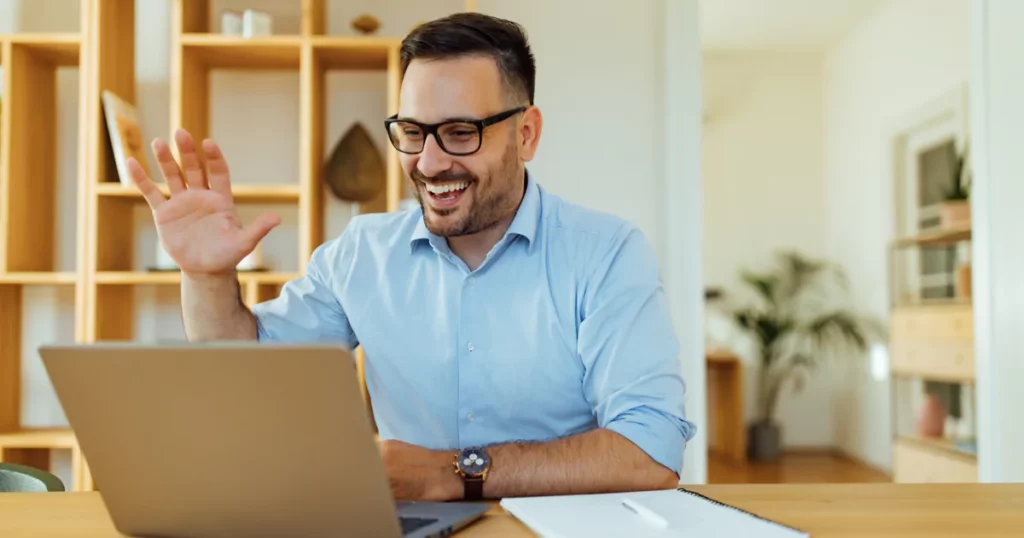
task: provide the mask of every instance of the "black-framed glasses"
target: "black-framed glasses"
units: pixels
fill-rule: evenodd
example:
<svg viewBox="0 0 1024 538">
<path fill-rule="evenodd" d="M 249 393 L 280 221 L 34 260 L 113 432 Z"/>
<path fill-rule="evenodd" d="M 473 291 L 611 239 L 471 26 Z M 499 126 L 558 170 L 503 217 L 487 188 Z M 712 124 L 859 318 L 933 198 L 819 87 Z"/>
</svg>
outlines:
<svg viewBox="0 0 1024 538">
<path fill-rule="evenodd" d="M 452 155 L 459 156 L 469 155 L 479 150 L 482 144 L 483 130 L 487 127 L 505 120 L 527 109 L 527 107 L 518 107 L 481 119 L 456 119 L 434 124 L 429 124 L 408 120 L 397 119 L 397 114 L 385 120 L 385 126 L 390 140 L 395 149 L 405 154 L 418 154 L 423 150 L 427 137 L 432 134 L 443 151 Z"/>
</svg>

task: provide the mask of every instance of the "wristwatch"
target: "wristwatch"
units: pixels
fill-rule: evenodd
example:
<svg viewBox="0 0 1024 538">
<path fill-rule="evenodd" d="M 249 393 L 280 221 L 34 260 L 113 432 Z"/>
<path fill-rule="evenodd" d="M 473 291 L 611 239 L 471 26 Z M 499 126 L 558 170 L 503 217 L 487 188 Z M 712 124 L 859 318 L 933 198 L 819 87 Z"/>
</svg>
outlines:
<svg viewBox="0 0 1024 538">
<path fill-rule="evenodd" d="M 469 501 L 483 500 L 483 485 L 491 464 L 490 456 L 483 447 L 471 447 L 463 449 L 456 453 L 454 462 L 455 472 L 462 477 L 464 485 L 464 498 Z"/>
</svg>

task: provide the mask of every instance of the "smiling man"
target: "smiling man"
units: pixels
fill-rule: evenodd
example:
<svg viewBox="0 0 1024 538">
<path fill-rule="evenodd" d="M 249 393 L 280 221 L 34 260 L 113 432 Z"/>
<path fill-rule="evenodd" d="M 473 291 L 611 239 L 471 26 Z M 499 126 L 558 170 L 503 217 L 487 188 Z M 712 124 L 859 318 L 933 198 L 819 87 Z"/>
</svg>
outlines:
<svg viewBox="0 0 1024 538">
<path fill-rule="evenodd" d="M 315 249 L 304 276 L 283 286 L 281 296 L 248 309 L 242 304 L 234 267 L 279 221 L 270 214 L 243 228 L 231 200 L 227 164 L 213 140 L 196 146 L 186 132 L 176 133 L 182 168 L 177 167 L 166 143 L 157 139 L 152 146 L 172 195 L 166 200 L 134 161 L 129 167 L 152 208 L 164 247 L 183 270 L 183 310 L 186 333 L 191 340 L 242 339 L 296 342 L 335 341 L 365 349 L 367 381 L 382 442 L 382 455 L 397 499 L 448 500 L 669 488 L 677 486 L 684 448 L 695 430 L 684 414 L 685 389 L 674 332 L 653 251 L 639 230 L 622 219 L 576 205 L 546 191 L 526 167 L 539 147 L 543 122 L 534 100 L 535 62 L 522 29 L 511 22 L 478 14 L 458 14 L 419 26 L 402 42 L 400 109 L 383 123 L 420 207 L 407 212 L 355 216 L 343 233 Z M 200 166 L 199 151 L 206 153 L 207 171 Z"/>
</svg>

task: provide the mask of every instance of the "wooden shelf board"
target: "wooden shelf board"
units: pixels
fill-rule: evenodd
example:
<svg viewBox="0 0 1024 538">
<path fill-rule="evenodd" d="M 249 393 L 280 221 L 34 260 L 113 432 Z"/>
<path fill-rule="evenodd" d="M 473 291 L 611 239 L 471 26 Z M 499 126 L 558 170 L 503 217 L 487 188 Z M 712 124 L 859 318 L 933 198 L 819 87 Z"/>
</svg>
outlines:
<svg viewBox="0 0 1024 538">
<path fill-rule="evenodd" d="M 945 439 L 940 439 L 928 438 L 916 435 L 897 435 L 896 440 L 927 447 L 959 456 L 967 459 L 976 460 L 978 455 L 957 448 L 954 441 Z"/>
<path fill-rule="evenodd" d="M 325 69 L 333 69 L 386 70 L 388 66 L 388 55 L 390 50 L 400 47 L 400 40 L 396 38 L 315 36 L 310 38 L 315 54 Z"/>
<path fill-rule="evenodd" d="M 77 440 L 71 428 L 26 428 L 19 431 L 0 433 L 0 447 L 5 448 L 52 449 L 71 449 L 77 447 Z"/>
<path fill-rule="evenodd" d="M 251 38 L 200 33 L 187 33 L 180 36 L 184 54 L 195 54 L 209 68 L 277 69 L 298 69 L 300 64 L 301 50 L 303 42 L 302 37 L 286 35 Z"/>
<path fill-rule="evenodd" d="M 0 284 L 42 285 L 74 285 L 77 279 L 75 272 L 14 272 L 8 273 L 0 274 Z"/>
<path fill-rule="evenodd" d="M 934 246 L 953 245 L 959 242 L 970 240 L 972 235 L 970 226 L 966 227 L 932 231 L 913 236 L 898 238 L 891 242 L 893 247 L 924 246 Z"/>
<path fill-rule="evenodd" d="M 973 384 L 977 381 L 973 375 L 955 376 L 936 374 L 932 372 L 918 370 L 893 367 L 891 371 L 892 377 L 906 379 L 916 379 L 941 382 L 968 384 Z"/>
<path fill-rule="evenodd" d="M 911 301 L 903 301 L 897 302 L 891 306 L 895 309 L 929 308 L 931 307 L 958 306 L 967 307 L 972 305 L 972 298 L 941 298 L 939 299 L 919 299 Z"/>
<path fill-rule="evenodd" d="M 160 271 L 148 272 L 126 271 L 105 271 L 96 273 L 96 284 L 131 285 L 162 285 L 181 284 L 181 273 L 177 271 Z M 252 282 L 259 284 L 282 284 L 299 276 L 294 273 L 272 272 L 254 272 L 239 272 L 238 279 L 243 285 Z"/>
<path fill-rule="evenodd" d="M 46 58 L 53 62 L 57 66 L 78 66 L 81 46 L 81 36 L 76 33 L 23 33 L 0 36 L 0 42 L 5 41 L 11 42 L 13 46 L 30 49 L 33 53 Z"/>
<path fill-rule="evenodd" d="M 300 194 L 300 185 L 232 185 L 233 195 L 236 202 L 256 203 L 294 203 L 298 201 Z M 94 189 L 97 195 L 107 197 L 119 197 L 133 200 L 142 203 L 146 201 L 135 187 L 124 187 L 118 183 L 110 182 L 97 184 Z M 159 188 L 166 197 L 169 192 L 166 184 L 160 184 Z"/>
</svg>

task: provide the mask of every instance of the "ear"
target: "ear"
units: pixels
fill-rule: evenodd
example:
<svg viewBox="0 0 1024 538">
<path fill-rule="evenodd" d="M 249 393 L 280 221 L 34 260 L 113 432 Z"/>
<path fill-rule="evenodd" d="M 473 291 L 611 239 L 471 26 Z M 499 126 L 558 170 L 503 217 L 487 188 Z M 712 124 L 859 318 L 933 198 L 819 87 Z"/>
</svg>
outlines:
<svg viewBox="0 0 1024 538">
<path fill-rule="evenodd" d="M 543 124 L 543 117 L 538 107 L 531 106 L 524 111 L 519 132 L 520 136 L 520 156 L 523 161 L 531 161 L 535 155 L 541 135 Z"/>
</svg>

